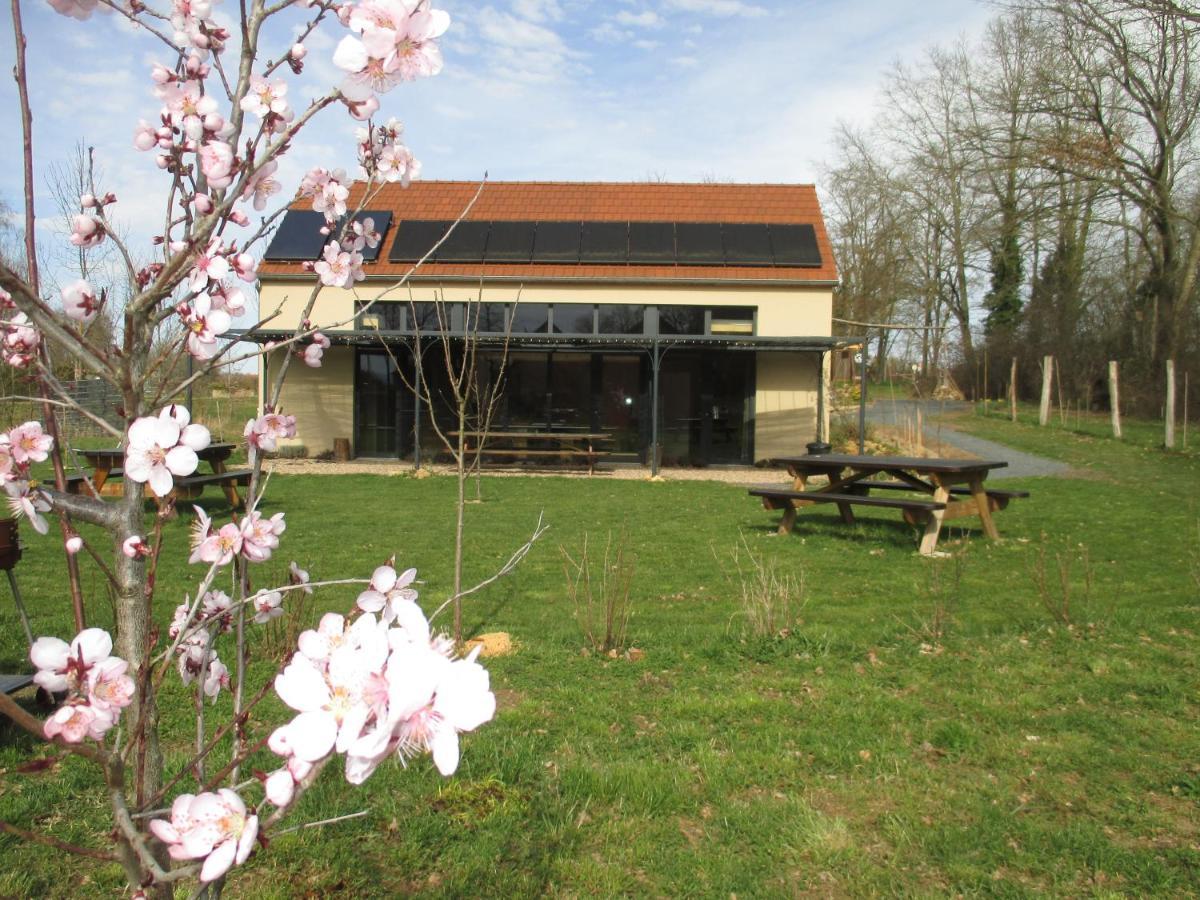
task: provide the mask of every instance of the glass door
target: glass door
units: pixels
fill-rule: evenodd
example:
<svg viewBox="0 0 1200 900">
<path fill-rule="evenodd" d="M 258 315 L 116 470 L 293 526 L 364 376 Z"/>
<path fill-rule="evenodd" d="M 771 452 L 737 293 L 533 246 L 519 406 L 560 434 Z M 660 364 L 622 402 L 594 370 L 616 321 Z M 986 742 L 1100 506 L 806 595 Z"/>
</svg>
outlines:
<svg viewBox="0 0 1200 900">
<path fill-rule="evenodd" d="M 359 350 L 356 357 L 355 390 L 355 447 L 357 456 L 396 458 L 411 451 L 413 407 L 411 395 L 396 371 L 391 357 L 382 350 Z"/>
</svg>

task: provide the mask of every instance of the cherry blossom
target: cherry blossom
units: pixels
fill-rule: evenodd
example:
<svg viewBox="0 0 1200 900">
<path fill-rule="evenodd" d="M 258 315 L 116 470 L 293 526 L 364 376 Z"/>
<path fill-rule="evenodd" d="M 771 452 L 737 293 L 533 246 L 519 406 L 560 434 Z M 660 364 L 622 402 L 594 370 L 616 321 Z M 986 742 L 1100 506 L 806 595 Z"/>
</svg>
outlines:
<svg viewBox="0 0 1200 900">
<path fill-rule="evenodd" d="M 249 91 L 240 102 L 241 109 L 263 119 L 271 113 L 283 115 L 289 111 L 288 103 L 284 98 L 287 92 L 287 85 L 281 78 L 268 81 L 259 75 L 251 75 Z"/>
<path fill-rule="evenodd" d="M 303 593 L 310 595 L 314 592 L 310 583 L 310 576 L 308 571 L 301 569 L 295 561 L 292 561 L 289 566 L 289 582 L 294 585 L 300 586 Z"/>
<path fill-rule="evenodd" d="M 210 309 L 205 313 L 183 306 L 181 314 L 187 332 L 186 347 L 189 354 L 198 359 L 205 360 L 214 358 L 220 349 L 217 339 L 228 331 L 233 324 L 229 313 L 222 309 Z"/>
<path fill-rule="evenodd" d="M 278 591 L 267 591 L 259 590 L 251 599 L 255 614 L 252 620 L 258 624 L 264 624 L 282 615 L 284 611 L 282 607 L 282 594 Z"/>
<path fill-rule="evenodd" d="M 205 251 L 197 255 L 190 277 L 189 285 L 192 291 L 200 291 L 206 288 L 210 282 L 218 282 L 228 274 L 230 269 L 229 262 L 221 252 L 221 241 L 219 237 L 214 237 Z"/>
<path fill-rule="evenodd" d="M 49 525 L 41 513 L 51 511 L 51 504 L 43 492 L 31 486 L 30 482 L 24 479 L 5 482 L 3 486 L 8 498 L 10 510 L 14 517 L 26 517 L 37 532 L 44 535 L 48 533 Z"/>
<path fill-rule="evenodd" d="M 151 552 L 151 548 L 144 541 L 141 535 L 132 535 L 126 539 L 122 544 L 122 554 L 131 559 L 137 559 L 147 557 Z"/>
<path fill-rule="evenodd" d="M 61 706 L 44 724 L 44 735 L 50 739 L 57 737 L 68 743 L 79 743 L 88 738 L 99 741 L 114 724 L 112 716 L 106 711 L 87 704 L 72 704 Z"/>
<path fill-rule="evenodd" d="M 98 5 L 98 0 L 49 0 L 51 7 L 58 13 L 81 21 L 89 18 Z"/>
<path fill-rule="evenodd" d="M 229 144 L 218 140 L 209 140 L 199 150 L 201 170 L 207 179 L 210 187 L 217 189 L 228 187 L 234 179 L 236 160 L 233 149 Z"/>
<path fill-rule="evenodd" d="M 281 190 L 282 186 L 278 180 L 273 177 L 278 167 L 278 163 L 273 159 L 260 167 L 246 183 L 241 198 L 252 200 L 253 208 L 260 211 L 265 208 L 269 198 Z"/>
<path fill-rule="evenodd" d="M 28 421 L 9 430 L 7 434 L 7 443 L 14 462 L 20 465 L 45 461 L 53 446 L 53 438 L 45 433 L 40 422 Z"/>
<path fill-rule="evenodd" d="M 354 284 L 356 270 L 361 273 L 361 255 L 358 267 L 354 261 L 355 254 L 342 251 L 338 241 L 331 241 L 324 249 L 323 258 L 315 263 L 314 270 L 323 284 L 334 287 L 349 288 Z"/>
<path fill-rule="evenodd" d="M 99 244 L 104 240 L 105 232 L 101 222 L 93 216 L 85 214 L 80 214 L 72 217 L 70 242 L 76 247 L 85 248 L 93 247 Z"/>
<path fill-rule="evenodd" d="M 213 529 L 209 518 L 202 508 L 196 506 L 197 520 L 193 530 L 192 539 L 193 550 L 188 563 L 205 562 L 210 564 L 215 563 L 222 566 L 229 564 L 235 555 L 241 552 L 243 538 L 241 528 L 233 522 L 224 525 L 219 529 Z"/>
<path fill-rule="evenodd" d="M 99 310 L 99 303 L 89 283 L 82 278 L 65 285 L 61 292 L 65 314 L 70 318 L 86 323 L 91 322 L 96 316 Z"/>
<path fill-rule="evenodd" d="M 272 551 L 279 547 L 279 536 L 287 529 L 283 519 L 284 513 L 280 512 L 267 519 L 257 510 L 246 514 L 241 523 L 242 540 L 241 555 L 251 562 L 261 562 L 270 558 Z"/>
<path fill-rule="evenodd" d="M 139 483 L 148 483 L 157 497 L 164 497 L 172 491 L 174 478 L 192 474 L 198 466 L 196 451 L 206 448 L 211 440 L 208 430 L 201 425 L 188 425 L 181 427 L 178 417 L 181 410 L 185 421 L 188 414 L 185 408 L 176 405 L 165 409 L 158 416 L 138 417 L 130 427 L 124 467 L 126 478 Z"/>
<path fill-rule="evenodd" d="M 8 314 L 7 320 L 3 322 L 3 360 L 15 368 L 27 368 L 34 363 L 40 343 L 40 335 L 30 322 L 24 313 L 14 312 Z"/>
<path fill-rule="evenodd" d="M 65 540 L 64 545 L 66 552 L 71 555 L 77 554 L 83 547 L 83 541 L 81 537 L 77 535 L 72 535 Z"/>
<path fill-rule="evenodd" d="M 307 366 L 315 368 L 321 366 L 324 350 L 329 348 L 332 345 L 330 339 L 320 332 L 314 332 L 311 337 L 313 342 L 305 347 L 301 355 L 302 360 Z"/>
<path fill-rule="evenodd" d="M 94 665 L 88 675 L 87 691 L 90 705 L 99 710 L 116 711 L 128 706 L 132 701 L 134 690 L 134 680 L 127 674 L 128 662 L 115 656 L 109 656 Z"/>
<path fill-rule="evenodd" d="M 244 435 L 249 446 L 263 452 L 273 452 L 278 450 L 278 441 L 294 437 L 296 433 L 296 417 L 274 412 L 268 412 L 258 418 L 249 420 L 244 428 Z"/>
<path fill-rule="evenodd" d="M 182 794 L 173 802 L 170 820 L 154 819 L 149 824 L 150 831 L 167 845 L 169 854 L 175 859 L 204 859 L 200 874 L 201 882 L 208 883 L 222 876 L 234 865 L 244 863 L 253 849 L 258 831 L 258 816 L 247 812 L 246 805 L 233 790 L 223 788 L 214 793 L 206 792 L 198 795 Z"/>
<path fill-rule="evenodd" d="M 30 659 L 38 671 L 34 678 L 35 683 L 51 692 L 82 689 L 93 666 L 110 657 L 113 646 L 111 636 L 101 628 L 89 628 L 80 632 L 69 644 L 56 637 L 39 637 L 31 646 Z"/>
</svg>

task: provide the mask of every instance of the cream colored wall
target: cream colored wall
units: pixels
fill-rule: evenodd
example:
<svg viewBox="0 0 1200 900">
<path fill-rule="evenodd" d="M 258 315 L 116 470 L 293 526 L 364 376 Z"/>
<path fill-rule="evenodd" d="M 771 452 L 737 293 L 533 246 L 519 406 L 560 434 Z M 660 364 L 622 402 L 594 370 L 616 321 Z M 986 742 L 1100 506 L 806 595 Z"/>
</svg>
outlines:
<svg viewBox="0 0 1200 900">
<path fill-rule="evenodd" d="M 818 353 L 760 352 L 757 356 L 755 407 L 754 455 L 756 460 L 805 453 L 804 445 L 816 439 L 817 427 Z"/>
<path fill-rule="evenodd" d="M 294 359 L 288 369 L 280 402 L 281 412 L 296 416 L 298 437 L 280 442 L 285 446 L 302 445 L 310 456 L 333 450 L 334 437 L 354 440 L 353 416 L 354 348 L 334 346 L 325 351 L 321 368 L 311 368 Z M 280 353 L 271 354 L 266 384 L 270 383 L 280 361 Z"/>
<path fill-rule="evenodd" d="M 483 290 L 483 301 L 490 302 L 620 304 L 728 306 L 757 306 L 759 336 L 828 336 L 831 332 L 832 289 L 828 287 L 774 287 L 767 285 L 675 286 L 641 285 L 599 285 L 568 283 L 521 285 L 507 283 L 490 285 Z M 272 329 L 295 329 L 312 287 L 312 279 L 264 283 L 260 290 L 260 311 L 265 316 L 281 306 L 281 314 L 267 325 Z M 376 292 L 365 282 L 356 292 L 326 287 L 319 297 L 311 320 L 317 327 L 333 330 L 353 330 L 355 300 L 369 301 Z M 466 302 L 479 297 L 478 287 L 459 283 L 440 285 L 423 283 L 412 286 L 411 299 L 418 302 L 433 301 L 442 295 L 447 302 Z M 380 297 L 384 301 L 408 301 L 408 290 Z"/>
</svg>

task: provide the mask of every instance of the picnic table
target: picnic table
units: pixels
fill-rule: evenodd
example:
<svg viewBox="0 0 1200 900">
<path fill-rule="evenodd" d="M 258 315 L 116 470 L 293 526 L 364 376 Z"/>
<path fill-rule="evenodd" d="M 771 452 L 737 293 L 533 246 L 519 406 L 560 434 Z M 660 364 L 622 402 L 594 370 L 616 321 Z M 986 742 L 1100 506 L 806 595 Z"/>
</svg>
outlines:
<svg viewBox="0 0 1200 900">
<path fill-rule="evenodd" d="M 610 453 L 596 446 L 609 442 L 611 434 L 598 432 L 560 431 L 514 431 L 466 431 L 462 433 L 465 438 L 465 449 L 468 454 L 478 453 L 482 457 L 519 460 L 551 457 L 566 460 L 579 460 L 587 463 L 589 474 L 593 474 L 597 461 Z M 454 431 L 449 434 L 457 438 L 460 432 Z"/>
<path fill-rule="evenodd" d="M 784 511 L 778 533 L 785 534 L 792 530 L 799 508 L 820 503 L 836 503 L 844 523 L 854 524 L 853 505 L 899 509 L 908 523 L 925 526 L 920 545 L 921 555 L 934 556 L 943 521 L 977 516 L 988 539 L 1000 537 L 991 514 L 1006 507 L 1011 499 L 1029 496 L 1026 491 L 985 489 L 984 482 L 991 470 L 1007 466 L 1007 462 L 995 460 L 930 458 L 839 454 L 811 454 L 802 456 L 777 458 L 774 462 L 787 468 L 793 479 L 792 489 L 769 487 L 750 489 L 750 494 L 761 498 L 764 508 Z M 824 475 L 829 483 L 810 489 L 809 479 Z M 885 492 L 882 497 L 872 491 Z"/>
<path fill-rule="evenodd" d="M 189 476 L 175 478 L 172 496 L 176 499 L 193 499 L 199 496 L 206 485 L 219 484 L 233 508 L 240 508 L 243 504 L 237 488 L 249 484 L 251 470 L 229 470 L 226 463 L 238 445 L 227 442 L 215 442 L 197 453 L 198 459 L 210 469 L 209 473 L 196 472 Z M 73 451 L 83 457 L 92 471 L 86 479 L 81 473 L 68 476 L 68 490 L 109 496 L 121 493 L 119 488 L 114 482 L 124 477 L 122 466 L 126 451 L 121 448 L 105 449 L 82 449 Z M 151 491 L 147 484 L 146 491 Z"/>
</svg>

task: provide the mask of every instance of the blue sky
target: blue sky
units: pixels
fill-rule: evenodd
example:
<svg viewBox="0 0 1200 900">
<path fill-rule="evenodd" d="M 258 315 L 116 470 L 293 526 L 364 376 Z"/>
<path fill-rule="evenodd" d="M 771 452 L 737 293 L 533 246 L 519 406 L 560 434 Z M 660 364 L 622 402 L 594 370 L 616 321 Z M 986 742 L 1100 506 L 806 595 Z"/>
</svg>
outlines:
<svg viewBox="0 0 1200 900">
<path fill-rule="evenodd" d="M 426 179 L 476 179 L 486 170 L 494 180 L 700 180 L 816 182 L 837 120 L 867 122 L 875 110 L 881 77 L 897 60 L 917 60 L 929 45 L 978 36 L 994 9 L 976 0 L 615 0 L 497 0 L 489 3 L 444 0 L 454 24 L 443 40 L 446 69 L 437 78 L 402 86 L 384 97 L 382 114 L 404 120 L 408 143 L 423 164 Z M 136 33 L 116 16 L 97 14 L 84 24 L 56 15 L 43 0 L 28 0 L 24 6 L 35 111 L 35 162 L 39 184 L 39 214 L 52 213 L 42 181 L 51 162 L 62 161 L 77 140 L 95 145 L 106 188 L 119 194 L 118 212 L 138 236 L 154 214 L 154 186 L 166 183 L 149 154 L 135 153 L 130 142 L 138 119 L 154 120 L 157 110 L 148 75 L 151 62 L 165 59 L 152 37 Z M 287 193 L 311 165 L 353 167 L 353 121 L 340 110 L 328 110 L 280 170 Z M 20 134 L 15 86 L 7 76 L 0 83 L 0 154 L 9 164 L 0 169 L 0 195 L 13 207 L 20 200 Z M 291 88 L 293 105 L 339 79 L 330 57 L 344 30 L 335 25 L 310 39 L 304 77 Z M 14 49 L 6 14 L 0 68 L 11 72 Z M 286 24 L 269 35 L 277 53 L 291 43 Z M 227 1 L 217 18 L 226 22 L 237 7 Z"/>
</svg>

